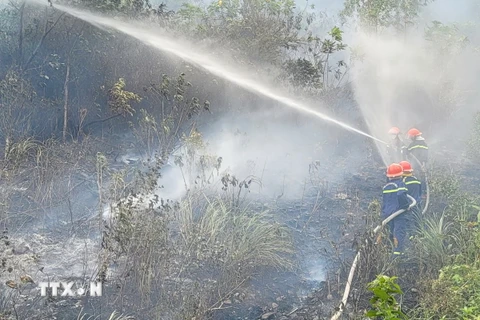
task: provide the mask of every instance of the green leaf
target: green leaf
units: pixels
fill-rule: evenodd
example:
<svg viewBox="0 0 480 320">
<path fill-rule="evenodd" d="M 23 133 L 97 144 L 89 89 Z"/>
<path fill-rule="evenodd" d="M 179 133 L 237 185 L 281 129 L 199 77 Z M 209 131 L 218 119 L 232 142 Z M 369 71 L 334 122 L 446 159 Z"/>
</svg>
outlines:
<svg viewBox="0 0 480 320">
<path fill-rule="evenodd" d="M 379 288 L 376 288 L 372 290 L 375 296 L 376 296 L 383 300 L 387 300 L 389 297 L 389 296 L 383 289 Z"/>
<path fill-rule="evenodd" d="M 365 316 L 370 317 L 376 317 L 380 315 L 377 311 L 373 310 L 369 310 L 365 315 Z"/>
</svg>

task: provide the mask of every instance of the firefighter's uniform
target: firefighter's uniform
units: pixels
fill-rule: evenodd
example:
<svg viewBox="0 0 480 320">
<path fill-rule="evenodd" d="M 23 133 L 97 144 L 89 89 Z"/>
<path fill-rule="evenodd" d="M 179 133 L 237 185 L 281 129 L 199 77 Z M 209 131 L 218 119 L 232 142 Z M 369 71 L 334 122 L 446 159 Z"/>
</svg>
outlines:
<svg viewBox="0 0 480 320">
<path fill-rule="evenodd" d="M 411 209 L 419 211 L 421 207 L 422 195 L 422 183 L 412 174 L 409 175 L 405 175 L 402 180 L 406 187 L 408 191 L 407 190 L 408 195 L 412 196 L 416 201 L 416 205 Z"/>
<path fill-rule="evenodd" d="M 418 227 L 418 224 L 421 213 L 422 189 L 422 184 L 419 179 L 414 176 L 411 164 L 407 161 L 403 161 L 399 163 L 402 167 L 404 172 L 402 181 L 405 185 L 407 189 L 407 194 L 414 198 L 417 204 L 409 210 L 407 218 L 409 222 L 408 231 L 411 234 L 415 227 Z"/>
<path fill-rule="evenodd" d="M 412 155 L 414 155 L 422 164 L 426 164 L 428 160 L 428 147 L 423 137 L 415 137 L 415 141 L 414 139 L 407 148 L 407 156 Z M 411 162 L 414 164 L 415 167 L 416 162 L 413 158 Z"/>
<path fill-rule="evenodd" d="M 406 148 L 406 155 L 409 159 L 415 169 L 419 172 L 424 168 L 419 167 L 417 161 L 411 156 L 414 156 L 421 164 L 423 167 L 428 161 L 428 146 L 425 140 L 422 136 L 422 132 L 415 128 L 411 128 L 407 133 L 412 142 Z"/>
<path fill-rule="evenodd" d="M 381 218 L 383 220 L 397 211 L 403 209 L 408 209 L 410 204 L 407 195 L 407 189 L 401 176 L 390 180 L 383 188 L 383 197 Z M 394 243 L 394 255 L 398 255 L 403 253 L 407 232 L 408 220 L 406 214 L 408 213 L 403 213 L 388 223 Z"/>
</svg>

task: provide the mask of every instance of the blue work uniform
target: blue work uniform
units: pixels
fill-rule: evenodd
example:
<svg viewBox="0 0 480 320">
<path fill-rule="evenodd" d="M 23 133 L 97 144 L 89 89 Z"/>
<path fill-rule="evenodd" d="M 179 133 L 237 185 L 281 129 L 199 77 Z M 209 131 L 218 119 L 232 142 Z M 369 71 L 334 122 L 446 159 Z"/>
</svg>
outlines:
<svg viewBox="0 0 480 320">
<path fill-rule="evenodd" d="M 403 209 L 407 209 L 410 204 L 407 195 L 408 190 L 402 180 L 402 176 L 398 178 L 391 180 L 383 187 L 383 197 L 381 217 L 383 220 L 399 210 Z M 406 216 L 407 213 L 403 213 L 392 220 L 388 224 L 390 228 L 390 231 L 393 236 L 395 245 L 394 254 L 402 254 L 404 248 L 407 232 L 408 220 Z"/>
<path fill-rule="evenodd" d="M 405 185 L 407 189 L 407 194 L 413 197 L 417 203 L 411 210 L 412 212 L 408 214 L 409 226 L 408 228 L 411 233 L 415 226 L 418 226 L 418 219 L 421 213 L 422 189 L 422 184 L 413 174 L 408 176 L 404 176 L 402 181 Z"/>
<path fill-rule="evenodd" d="M 407 156 L 412 155 L 414 155 L 422 164 L 427 163 L 428 159 L 428 146 L 425 141 L 426 140 L 422 137 L 416 137 L 410 144 L 407 148 Z M 414 161 L 409 161 L 411 162 L 413 166 L 418 168 L 416 161 L 412 159 Z"/>
<path fill-rule="evenodd" d="M 402 181 L 407 189 L 407 194 L 411 196 L 416 200 L 418 206 L 421 202 L 422 192 L 422 184 L 415 176 L 411 175 L 409 176 L 404 176 L 402 180 Z"/>
</svg>

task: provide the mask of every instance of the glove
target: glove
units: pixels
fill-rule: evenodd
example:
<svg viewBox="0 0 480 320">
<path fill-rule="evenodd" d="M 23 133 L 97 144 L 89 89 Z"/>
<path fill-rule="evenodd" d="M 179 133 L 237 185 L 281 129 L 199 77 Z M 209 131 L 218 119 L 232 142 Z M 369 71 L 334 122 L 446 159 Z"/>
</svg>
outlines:
<svg viewBox="0 0 480 320">
<path fill-rule="evenodd" d="M 382 234 L 379 234 L 376 239 L 376 244 L 380 244 L 382 240 Z"/>
</svg>

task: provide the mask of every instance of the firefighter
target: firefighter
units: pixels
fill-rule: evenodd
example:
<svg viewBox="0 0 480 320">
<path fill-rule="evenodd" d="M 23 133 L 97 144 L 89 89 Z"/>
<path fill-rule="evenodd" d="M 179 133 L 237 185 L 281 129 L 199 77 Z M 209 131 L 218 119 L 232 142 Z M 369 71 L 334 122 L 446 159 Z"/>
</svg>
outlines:
<svg viewBox="0 0 480 320">
<path fill-rule="evenodd" d="M 420 218 L 421 214 L 422 188 L 422 183 L 413 174 L 413 170 L 411 164 L 407 161 L 402 161 L 399 163 L 402 167 L 403 171 L 403 177 L 402 181 L 407 189 L 407 194 L 414 198 L 416 201 L 416 205 L 412 207 L 410 211 L 407 216 L 409 223 L 408 229 L 410 234 L 413 228 L 418 226 L 418 222 Z"/>
<path fill-rule="evenodd" d="M 381 217 L 383 221 L 385 219 L 394 213 L 402 209 L 408 210 L 411 205 L 406 194 L 408 190 L 403 182 L 403 169 L 401 165 L 397 163 L 394 163 L 388 166 L 386 174 L 388 180 L 387 184 L 383 187 L 383 197 Z M 405 212 L 396 217 L 388 223 L 393 240 L 394 248 L 393 255 L 399 255 L 403 254 L 407 231 L 408 220 Z"/>
<path fill-rule="evenodd" d="M 411 128 L 407 134 L 412 141 L 409 146 L 403 149 L 405 152 L 407 157 L 413 165 L 413 167 L 417 167 L 420 166 L 423 171 L 428 160 L 428 147 L 425 140 L 422 136 L 422 134 L 419 130 L 415 128 Z"/>
<path fill-rule="evenodd" d="M 390 135 L 392 140 L 392 144 L 388 146 L 388 153 L 390 157 L 392 162 L 398 163 L 399 161 L 403 160 L 402 151 L 402 147 L 404 147 L 404 143 L 400 137 L 401 132 L 399 128 L 397 127 L 392 127 L 388 132 Z"/>
</svg>

